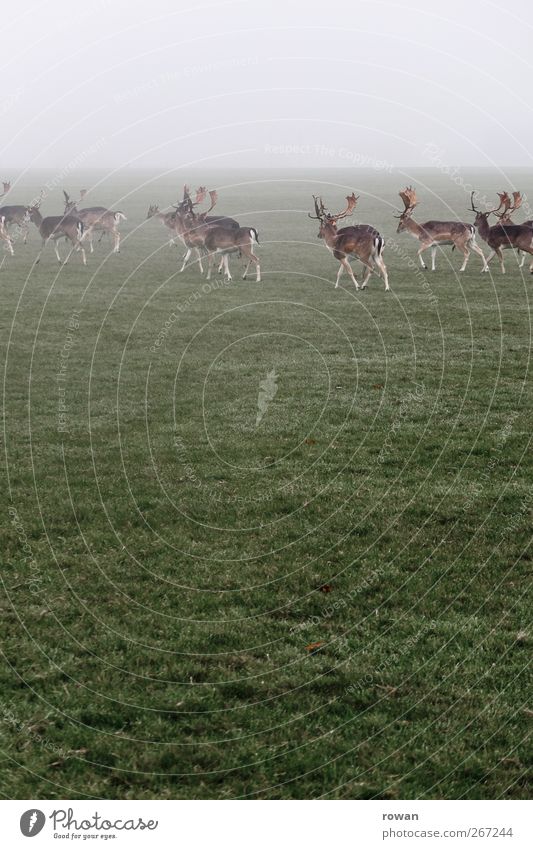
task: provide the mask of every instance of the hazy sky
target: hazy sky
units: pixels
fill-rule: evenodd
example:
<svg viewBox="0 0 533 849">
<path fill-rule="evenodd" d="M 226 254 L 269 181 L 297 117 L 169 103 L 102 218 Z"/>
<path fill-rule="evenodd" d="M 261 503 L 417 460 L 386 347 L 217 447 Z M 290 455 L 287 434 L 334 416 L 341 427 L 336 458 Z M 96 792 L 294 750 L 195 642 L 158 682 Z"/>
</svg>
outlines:
<svg viewBox="0 0 533 849">
<path fill-rule="evenodd" d="M 531 161 L 531 54 L 533 19 L 530 0 L 514 0 L 511 11 L 492 1 L 438 0 L 336 0 L 330 3 L 313 0 L 201 2 L 190 0 L 95 0 L 91 3 L 25 1 L 3 5 L 1 60 L 4 84 L 0 96 L 2 146 L 0 179 L 9 177 L 15 169 L 46 167 L 173 167 L 207 162 L 212 166 L 252 166 L 281 168 L 359 165 L 528 165 Z"/>
</svg>

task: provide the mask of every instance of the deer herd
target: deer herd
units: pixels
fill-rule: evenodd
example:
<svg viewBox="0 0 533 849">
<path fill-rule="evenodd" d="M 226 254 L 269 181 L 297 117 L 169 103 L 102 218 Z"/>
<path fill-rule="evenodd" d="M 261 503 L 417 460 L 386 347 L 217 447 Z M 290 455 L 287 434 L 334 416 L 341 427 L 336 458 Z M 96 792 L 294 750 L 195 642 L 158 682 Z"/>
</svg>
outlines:
<svg viewBox="0 0 533 849">
<path fill-rule="evenodd" d="M 511 218 L 522 205 L 524 199 L 519 191 L 498 193 L 499 203 L 494 209 L 482 211 L 474 206 L 475 191 L 471 195 L 471 212 L 476 216 L 473 223 L 432 220 L 421 223 L 412 216 L 419 202 L 415 190 L 408 186 L 398 193 L 404 207 L 398 216 L 397 233 L 409 233 L 419 242 L 418 257 L 422 268 L 427 269 L 423 255 L 429 249 L 431 253 L 431 270 L 435 272 L 437 247 L 451 246 L 463 255 L 460 272 L 465 271 L 471 251 L 481 258 L 483 272 L 488 272 L 490 262 L 497 255 L 501 269 L 505 273 L 503 250 L 516 249 L 522 269 L 528 253 L 532 256 L 529 270 L 533 274 L 533 219 L 517 224 Z M 188 268 L 191 257 L 202 274 L 207 263 L 207 280 L 212 275 L 214 264 L 227 280 L 232 280 L 228 259 L 235 254 L 245 259 L 244 278 L 253 264 L 257 283 L 261 280 L 260 262 L 255 252 L 259 239 L 256 227 L 242 226 L 233 218 L 211 213 L 218 200 L 218 192 L 201 186 L 192 197 L 188 186 L 184 186 L 182 198 L 168 211 L 161 211 L 157 205 L 150 205 L 146 218 L 159 220 L 167 231 L 171 247 L 181 242 L 185 250 L 179 272 Z M 35 262 L 39 262 L 43 250 L 49 242 L 53 243 L 58 262 L 63 263 L 58 248 L 58 240 L 65 239 L 70 248 L 64 262 L 68 262 L 73 251 L 79 252 L 84 266 L 86 262 L 85 244 L 93 252 L 93 234 L 100 233 L 100 242 L 105 234 L 113 238 L 113 253 L 120 253 L 120 223 L 126 220 L 124 213 L 99 206 L 79 208 L 87 193 L 81 189 L 79 200 L 74 200 L 64 191 L 65 206 L 62 215 L 43 217 L 40 210 L 44 192 L 29 205 L 6 205 L 0 207 L 0 239 L 13 256 L 14 232 L 26 245 L 30 221 L 35 224 L 41 237 L 41 247 Z M 347 199 L 346 209 L 337 213 L 329 212 L 321 196 L 313 196 L 314 214 L 308 216 L 319 221 L 318 236 L 339 263 L 335 289 L 344 271 L 348 274 L 357 289 L 365 289 L 372 272 L 382 278 L 386 292 L 390 290 L 387 270 L 383 257 L 385 240 L 374 226 L 360 223 L 338 228 L 338 222 L 352 216 L 359 200 L 353 192 Z M 364 269 L 361 285 L 357 282 L 349 258 L 359 259 Z M 476 231 L 491 250 L 487 258 L 476 241 Z M 1 198 L 10 192 L 12 184 L 4 182 Z M 493 214 L 498 221 L 491 226 L 489 219 Z M 201 212 L 201 207 L 207 200 L 209 206 Z"/>
</svg>

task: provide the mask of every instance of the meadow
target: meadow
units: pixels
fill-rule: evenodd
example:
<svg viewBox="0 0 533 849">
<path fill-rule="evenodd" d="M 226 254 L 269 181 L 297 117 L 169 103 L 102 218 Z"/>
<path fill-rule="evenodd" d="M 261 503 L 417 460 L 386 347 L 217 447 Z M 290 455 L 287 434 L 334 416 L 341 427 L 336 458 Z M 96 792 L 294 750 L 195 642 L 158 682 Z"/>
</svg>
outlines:
<svg viewBox="0 0 533 849">
<path fill-rule="evenodd" d="M 435 274 L 415 265 L 417 244 L 406 234 L 396 235 L 397 190 L 415 182 L 422 202 L 414 217 L 470 220 L 468 191 L 435 169 L 410 174 L 354 169 L 304 172 L 303 170 L 151 174 L 129 170 L 107 177 L 89 173 L 66 176 L 42 202 L 45 215 L 62 212 L 62 192 L 92 186 L 89 201 L 125 212 L 119 256 L 102 240 L 84 269 L 77 255 L 60 268 L 50 245 L 34 267 L 39 241 L 36 229 L 0 266 L 0 337 L 3 363 L 2 652 L 0 695 L 1 791 L 4 798 L 508 799 L 529 797 L 530 660 L 532 479 L 530 359 L 532 278 L 507 251 L 507 274 L 481 274 L 481 260 L 472 254 L 466 273 L 458 274 L 462 258 L 448 248 L 438 252 Z M 183 248 L 170 248 L 162 225 L 145 219 L 149 203 L 175 203 L 185 181 L 219 188 L 218 210 L 258 229 L 262 282 L 240 280 L 241 261 L 232 259 L 233 282 L 203 278 L 194 264 L 178 275 Z M 376 225 L 388 242 L 384 253 L 392 291 L 373 275 L 367 291 L 357 293 L 345 275 L 334 289 L 337 266 L 307 215 L 315 192 L 334 211 L 353 188 L 360 197 L 355 219 Z M 17 184 L 9 203 L 26 202 L 54 175 L 29 173 Z M 508 185 L 499 172 L 479 171 L 464 176 L 489 198 Z M 528 174 L 510 171 L 515 186 L 527 192 Z"/>
</svg>

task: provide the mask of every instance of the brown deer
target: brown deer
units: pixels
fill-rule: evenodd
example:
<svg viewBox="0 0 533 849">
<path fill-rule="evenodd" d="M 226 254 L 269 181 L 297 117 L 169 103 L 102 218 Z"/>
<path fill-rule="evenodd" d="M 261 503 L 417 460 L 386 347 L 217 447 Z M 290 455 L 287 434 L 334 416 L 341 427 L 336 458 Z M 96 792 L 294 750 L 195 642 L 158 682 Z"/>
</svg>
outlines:
<svg viewBox="0 0 533 849">
<path fill-rule="evenodd" d="M 347 257 L 354 256 L 365 266 L 365 272 L 362 283 L 361 288 L 365 289 L 371 273 L 377 269 L 385 284 L 385 291 L 390 291 L 387 271 L 382 255 L 384 244 L 384 239 L 372 225 L 361 224 L 337 229 L 337 221 L 352 215 L 358 200 L 353 192 L 351 196 L 347 196 L 347 206 L 345 210 L 337 214 L 329 214 L 321 198 L 313 195 L 315 210 L 315 215 L 308 214 L 309 218 L 320 220 L 318 238 L 324 239 L 327 247 L 340 264 L 336 279 L 335 288 L 339 286 L 339 279 L 345 269 L 354 283 L 356 289 L 360 288 Z"/>
<path fill-rule="evenodd" d="M 466 268 L 471 249 L 482 258 L 484 272 L 488 270 L 487 263 L 483 252 L 475 242 L 475 227 L 468 223 L 431 220 L 421 224 L 413 220 L 412 213 L 419 202 L 414 189 L 409 186 L 398 193 L 404 204 L 404 211 L 398 216 L 399 222 L 396 233 L 408 232 L 421 243 L 418 254 L 422 268 L 427 268 L 422 255 L 427 249 L 431 249 L 431 270 L 436 271 L 435 263 L 437 247 L 451 245 L 462 253 L 464 258 L 460 271 L 463 272 Z"/>
<path fill-rule="evenodd" d="M 7 234 L 10 228 L 16 228 L 23 238 L 24 245 L 26 244 L 29 227 L 29 219 L 26 205 L 7 205 L 0 207 L 0 218 L 4 218 L 4 228 Z M 11 189 L 11 182 L 3 182 L 3 192 L 0 197 L 5 196 Z"/>
<path fill-rule="evenodd" d="M 487 266 L 496 255 L 499 259 L 502 273 L 505 274 L 504 260 L 502 251 L 513 248 L 533 255 L 533 228 L 527 225 L 505 224 L 500 223 L 491 227 L 488 222 L 489 216 L 498 212 L 502 205 L 501 198 L 499 206 L 486 212 L 482 212 L 474 207 L 474 198 L 475 192 L 471 192 L 471 207 L 476 216 L 474 224 L 483 240 L 488 244 L 492 251 L 487 260 Z M 533 273 L 533 259 L 530 265 L 530 272 Z"/>
<path fill-rule="evenodd" d="M 499 219 L 501 224 L 514 224 L 512 217 L 515 211 L 521 207 L 523 199 L 520 191 L 512 191 L 512 201 L 508 192 L 498 193 L 500 200 L 500 206 L 495 212 L 496 215 Z M 526 254 L 517 249 L 517 254 L 520 261 L 518 267 L 522 268 L 526 260 Z M 533 227 L 533 219 L 522 222 L 524 226 Z M 504 207 L 503 212 L 499 214 L 499 209 L 502 206 Z"/>
<path fill-rule="evenodd" d="M 253 253 L 253 245 L 259 243 L 257 230 L 253 227 L 244 227 L 224 226 L 218 223 L 221 219 L 214 216 L 208 221 L 208 214 L 216 205 L 218 197 L 217 190 L 209 191 L 211 205 L 207 211 L 199 215 L 194 212 L 192 203 L 189 198 L 188 213 L 178 212 L 178 218 L 185 229 L 187 238 L 195 240 L 197 245 L 202 247 L 208 255 L 208 268 L 207 279 L 210 279 L 215 257 L 220 256 L 219 270 L 223 268 L 225 277 L 230 281 L 232 277 L 229 268 L 229 254 L 237 252 L 248 260 L 242 278 L 246 279 L 249 266 L 253 263 L 256 268 L 256 283 L 261 281 L 259 258 Z M 197 203 L 204 199 L 201 195 Z M 233 219 L 224 219 L 229 222 Z M 200 193 L 206 190 L 200 189 Z"/>
<path fill-rule="evenodd" d="M 84 238 L 88 238 L 91 254 L 93 251 L 93 232 L 96 231 L 103 233 L 101 237 L 106 233 L 113 236 L 114 242 L 113 253 L 120 253 L 120 234 L 118 227 L 120 221 L 128 219 L 121 211 L 115 212 L 103 207 L 89 207 L 79 210 L 77 207 L 78 203 L 83 200 L 86 194 L 86 190 L 81 190 L 80 195 L 80 201 L 71 201 L 69 196 L 66 191 L 63 191 L 65 199 L 65 215 L 70 214 L 77 216 L 83 223 L 84 227 Z"/>
<path fill-rule="evenodd" d="M 213 209 L 219 196 L 216 191 L 209 191 L 211 203 L 210 208 L 202 213 L 195 213 L 194 208 L 202 203 L 208 193 L 206 187 L 197 188 L 195 203 L 191 197 L 189 187 L 185 184 L 183 192 L 183 200 L 175 206 L 176 212 L 175 226 L 180 237 L 187 248 L 187 252 L 184 256 L 180 273 L 184 271 L 192 251 L 196 251 L 200 270 L 203 274 L 201 256 L 205 249 L 204 241 L 208 226 L 218 226 L 231 231 L 237 231 L 241 228 L 237 220 L 224 216 L 209 216 L 209 212 Z M 227 263 L 222 255 L 219 265 L 219 272 L 226 269 Z"/>
<path fill-rule="evenodd" d="M 64 238 L 71 243 L 71 248 L 64 262 L 66 265 L 74 249 L 81 252 L 83 265 L 87 265 L 85 252 L 82 242 L 84 230 L 83 222 L 77 216 L 69 214 L 43 218 L 40 212 L 41 198 L 34 205 L 28 208 L 29 219 L 37 226 L 42 239 L 42 244 L 35 263 L 39 263 L 42 252 L 48 242 L 52 241 L 57 259 L 61 265 L 62 261 L 57 244 L 59 239 Z"/>
<path fill-rule="evenodd" d="M 147 214 L 147 220 L 153 218 L 159 221 L 169 230 L 172 235 L 169 241 L 170 248 L 176 244 L 175 237 L 178 235 L 176 229 L 176 211 L 168 212 L 161 212 L 158 205 L 150 205 Z"/>
</svg>

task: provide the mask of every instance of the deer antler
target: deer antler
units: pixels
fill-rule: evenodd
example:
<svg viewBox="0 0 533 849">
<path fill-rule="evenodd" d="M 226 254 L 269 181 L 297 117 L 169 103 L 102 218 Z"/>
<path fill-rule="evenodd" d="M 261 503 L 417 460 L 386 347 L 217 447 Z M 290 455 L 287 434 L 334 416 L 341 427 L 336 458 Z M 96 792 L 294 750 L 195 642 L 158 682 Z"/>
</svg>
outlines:
<svg viewBox="0 0 533 849">
<path fill-rule="evenodd" d="M 332 221 L 337 221 L 346 217 L 350 216 L 353 212 L 359 198 L 352 192 L 351 195 L 346 197 L 347 205 L 345 210 L 337 214 L 328 216 L 328 219 Z"/>
<path fill-rule="evenodd" d="M 68 194 L 64 189 L 63 192 L 65 198 L 65 202 L 68 203 L 70 202 L 70 198 Z"/>
<path fill-rule="evenodd" d="M 211 204 L 209 208 L 206 213 L 207 214 L 213 209 L 217 202 L 218 198 L 218 194 L 216 190 L 210 190 L 209 193 Z"/>
<path fill-rule="evenodd" d="M 198 205 L 202 203 L 205 199 L 207 192 L 207 188 L 203 186 L 202 186 L 197 189 L 196 194 L 196 198 L 195 205 Z"/>
<path fill-rule="evenodd" d="M 404 211 L 401 215 L 405 215 L 412 212 L 416 206 L 419 202 L 417 197 L 416 192 L 411 186 L 407 186 L 404 190 L 399 192 L 399 196 L 400 196 L 404 204 Z"/>
<path fill-rule="evenodd" d="M 322 205 L 321 199 L 313 195 L 314 206 L 316 215 L 315 213 L 314 217 L 312 214 L 308 213 L 308 218 L 314 219 L 321 220 L 323 217 L 319 208 L 319 201 Z M 323 210 L 323 204 L 322 207 Z"/>
</svg>

